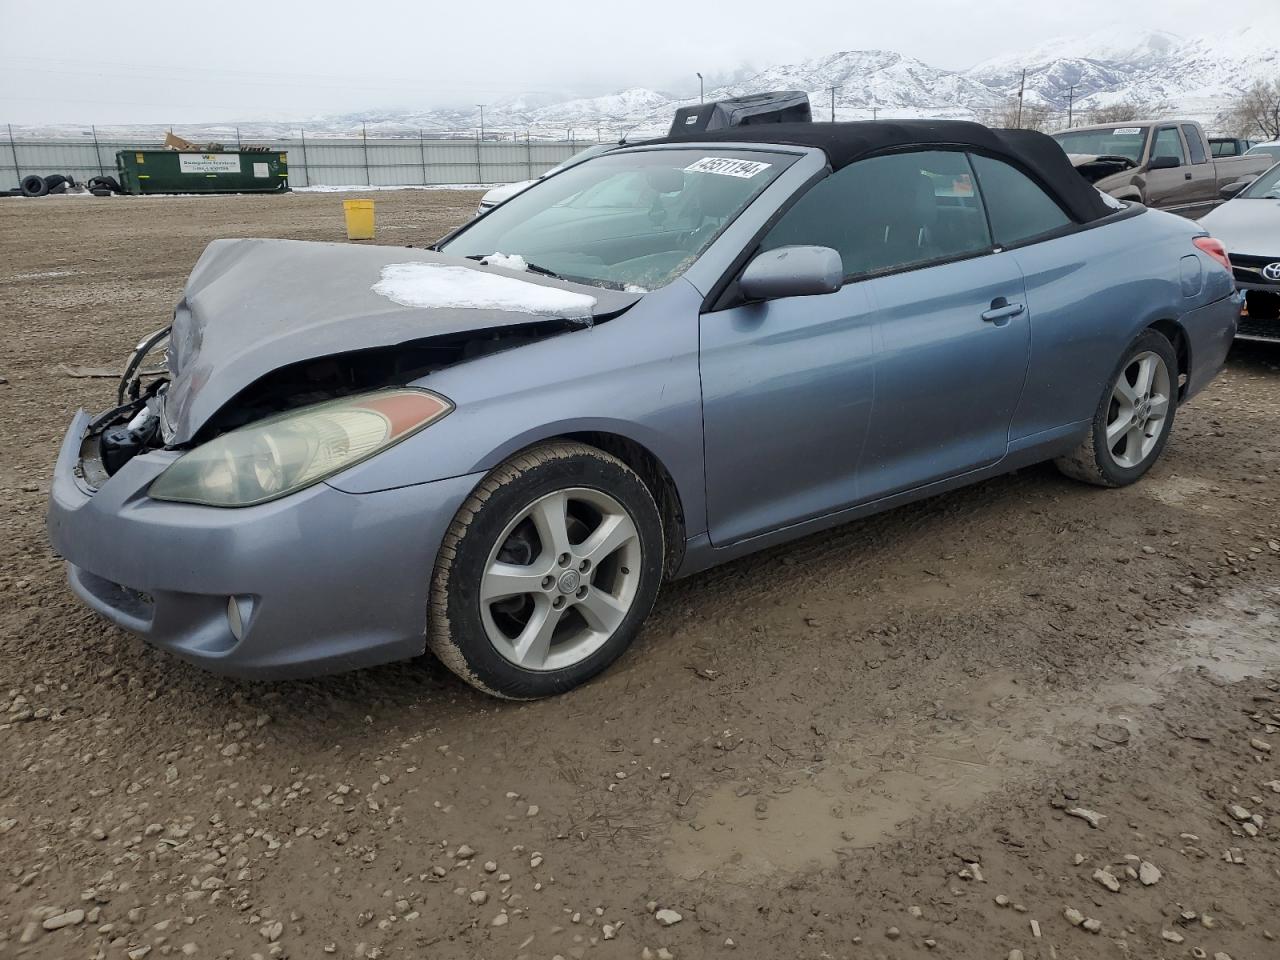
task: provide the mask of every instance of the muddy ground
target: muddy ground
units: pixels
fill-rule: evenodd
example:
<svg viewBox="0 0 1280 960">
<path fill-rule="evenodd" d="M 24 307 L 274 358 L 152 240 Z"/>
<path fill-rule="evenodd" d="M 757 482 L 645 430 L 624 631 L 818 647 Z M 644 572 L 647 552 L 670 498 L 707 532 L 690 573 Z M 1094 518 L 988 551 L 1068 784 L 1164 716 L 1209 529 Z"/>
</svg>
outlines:
<svg viewBox="0 0 1280 960">
<path fill-rule="evenodd" d="M 0 871 L 0 956 L 43 958 L 137 957 L 694 958 L 961 958 L 1280 958 L 1280 348 L 1239 345 L 1216 385 L 1179 413 L 1172 446 L 1144 482 L 1119 492 L 1088 489 L 1042 466 L 848 526 L 667 587 L 639 644 L 602 678 L 560 699 L 519 706 L 484 698 L 429 659 L 316 681 L 253 685 L 215 678 L 150 649 L 74 603 L 44 536 L 43 517 L 54 450 L 74 409 L 106 407 L 113 384 L 69 375 L 75 367 L 116 365 L 139 336 L 163 324 L 202 245 L 219 236 L 341 239 L 340 194 L 274 197 L 0 201 L 0 498 Z M 381 243 L 427 243 L 470 212 L 475 193 L 407 191 L 377 194 Z"/>
</svg>

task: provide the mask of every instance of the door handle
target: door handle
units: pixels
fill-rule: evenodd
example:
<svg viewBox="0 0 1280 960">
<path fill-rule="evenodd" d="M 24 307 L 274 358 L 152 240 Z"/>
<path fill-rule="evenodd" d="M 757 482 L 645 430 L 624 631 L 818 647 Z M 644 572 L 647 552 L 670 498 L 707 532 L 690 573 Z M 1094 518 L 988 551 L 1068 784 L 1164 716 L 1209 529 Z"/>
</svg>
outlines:
<svg viewBox="0 0 1280 960">
<path fill-rule="evenodd" d="M 1184 180 L 1189 181 L 1193 179 L 1193 174 L 1189 172 L 1184 173 Z"/>
<path fill-rule="evenodd" d="M 1012 318 L 1021 315 L 1025 310 L 1025 305 L 1021 303 L 1009 303 L 1006 298 L 1001 297 L 991 302 L 991 308 L 981 314 L 983 321 L 993 323 L 1000 327 Z"/>
</svg>

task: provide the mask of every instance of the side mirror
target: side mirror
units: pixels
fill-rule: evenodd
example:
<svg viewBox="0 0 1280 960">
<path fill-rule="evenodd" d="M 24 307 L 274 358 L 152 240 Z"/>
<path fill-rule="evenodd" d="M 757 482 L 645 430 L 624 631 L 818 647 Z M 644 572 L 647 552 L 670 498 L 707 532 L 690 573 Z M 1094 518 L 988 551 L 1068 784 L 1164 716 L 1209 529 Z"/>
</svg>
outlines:
<svg viewBox="0 0 1280 960">
<path fill-rule="evenodd" d="M 1182 163 L 1180 158 L 1166 155 L 1151 157 L 1146 168 L 1149 170 L 1171 169 L 1180 167 Z"/>
<path fill-rule="evenodd" d="M 739 289 L 745 297 L 751 300 L 767 300 L 787 297 L 821 295 L 836 292 L 842 287 L 844 271 L 840 254 L 832 248 L 819 246 L 787 246 L 761 253 L 750 262 L 739 279 Z"/>
<path fill-rule="evenodd" d="M 1224 185 L 1220 190 L 1221 197 L 1225 200 L 1230 200 L 1234 198 L 1252 183 L 1257 178 L 1247 178 Z"/>
</svg>

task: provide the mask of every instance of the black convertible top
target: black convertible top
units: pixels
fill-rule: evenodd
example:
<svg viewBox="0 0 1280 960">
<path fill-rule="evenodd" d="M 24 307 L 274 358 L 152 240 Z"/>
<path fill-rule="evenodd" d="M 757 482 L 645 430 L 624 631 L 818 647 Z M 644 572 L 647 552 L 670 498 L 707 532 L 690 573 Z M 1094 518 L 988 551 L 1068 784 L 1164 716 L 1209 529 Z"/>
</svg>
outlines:
<svg viewBox="0 0 1280 960">
<path fill-rule="evenodd" d="M 1027 130 L 993 129 L 974 122 L 943 120 L 889 120 L 827 123 L 786 123 L 735 127 L 663 138 L 651 143 L 737 142 L 782 144 L 814 147 L 824 151 L 834 171 L 875 154 L 913 147 L 961 147 L 1009 161 L 1031 176 L 1056 198 L 1074 219 L 1083 224 L 1116 212 L 1074 168 L 1059 144 L 1047 135 Z"/>
</svg>

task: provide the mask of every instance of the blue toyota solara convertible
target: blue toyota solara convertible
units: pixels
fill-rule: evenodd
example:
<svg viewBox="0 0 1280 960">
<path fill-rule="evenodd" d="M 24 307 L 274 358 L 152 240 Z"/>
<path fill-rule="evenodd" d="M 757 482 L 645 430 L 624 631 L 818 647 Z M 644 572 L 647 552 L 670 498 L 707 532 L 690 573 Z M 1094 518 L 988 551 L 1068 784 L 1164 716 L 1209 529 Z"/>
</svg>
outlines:
<svg viewBox="0 0 1280 960">
<path fill-rule="evenodd" d="M 47 526 L 78 597 L 113 622 L 192 662 L 233 675 L 271 677 L 335 671 L 433 652 L 463 679 L 497 696 L 528 699 L 567 690 L 604 669 L 632 643 L 664 581 L 845 521 L 1051 458 L 1072 478 L 1112 488 L 1138 481 L 1166 447 L 1178 407 L 1211 381 L 1224 361 L 1240 310 L 1225 249 L 1192 222 L 1099 195 L 1046 136 L 952 121 L 753 125 L 619 148 L 540 181 L 427 249 L 246 239 L 214 241 L 198 261 L 170 325 L 134 350 L 114 410 L 74 417 L 57 461 Z M 167 343 L 161 375 L 139 375 L 144 356 Z"/>
</svg>

